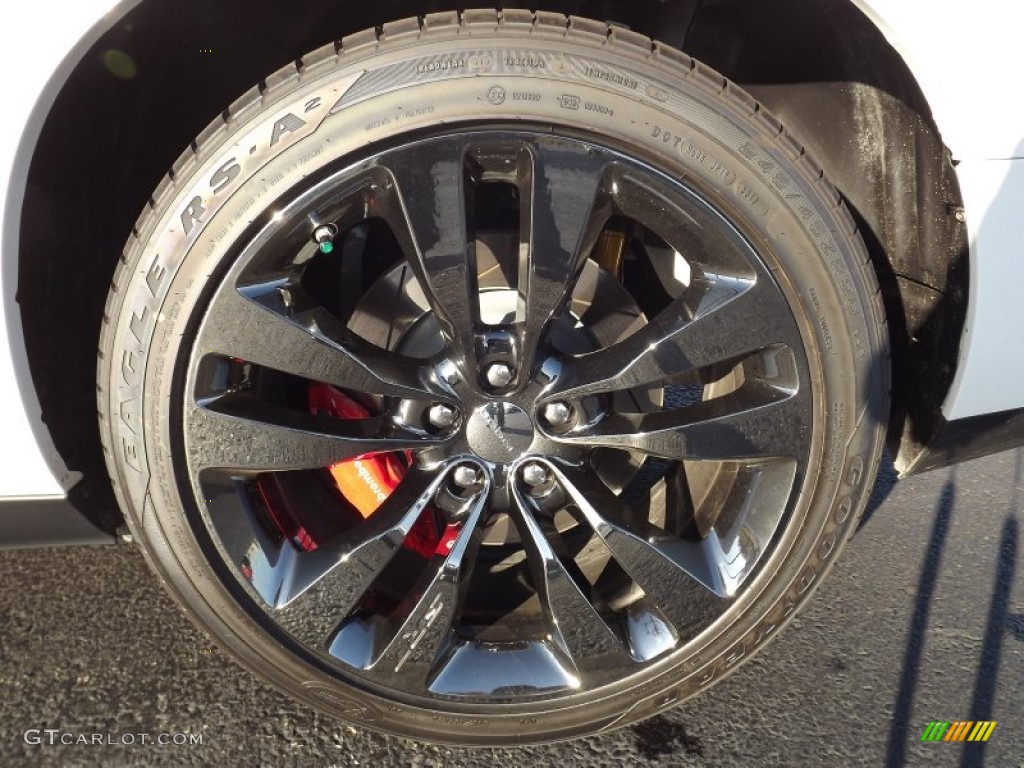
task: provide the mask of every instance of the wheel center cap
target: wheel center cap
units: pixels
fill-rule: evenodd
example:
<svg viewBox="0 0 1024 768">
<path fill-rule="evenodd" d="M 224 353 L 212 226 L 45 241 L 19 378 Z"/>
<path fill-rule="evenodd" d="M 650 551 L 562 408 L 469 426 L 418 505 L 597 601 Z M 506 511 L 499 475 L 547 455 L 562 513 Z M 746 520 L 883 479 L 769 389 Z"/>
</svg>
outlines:
<svg viewBox="0 0 1024 768">
<path fill-rule="evenodd" d="M 528 451 L 534 440 L 534 428 L 532 420 L 524 410 L 513 404 L 505 402 L 491 402 L 474 410 L 467 421 L 467 438 L 470 448 L 480 457 L 488 461 L 505 463 L 511 461 Z"/>
</svg>

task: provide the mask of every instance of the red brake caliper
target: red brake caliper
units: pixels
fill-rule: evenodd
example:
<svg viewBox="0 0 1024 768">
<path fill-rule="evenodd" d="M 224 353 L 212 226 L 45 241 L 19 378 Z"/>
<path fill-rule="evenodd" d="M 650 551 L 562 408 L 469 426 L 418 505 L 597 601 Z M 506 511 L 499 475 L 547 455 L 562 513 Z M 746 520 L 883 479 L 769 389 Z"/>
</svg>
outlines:
<svg viewBox="0 0 1024 768">
<path fill-rule="evenodd" d="M 332 464 L 328 469 L 339 492 L 364 519 L 371 517 L 396 488 L 408 469 L 410 457 L 399 452 L 390 452 L 364 455 Z M 428 508 L 418 519 L 405 540 L 404 547 L 428 558 L 435 554 L 444 555 L 449 551 L 458 535 L 458 526 L 447 525 L 444 531 L 438 531 L 437 516 Z M 308 391 L 309 405 L 312 414 L 325 413 L 334 418 L 349 420 L 370 418 L 371 414 L 365 407 L 330 385 L 319 383 L 311 385 Z"/>
</svg>

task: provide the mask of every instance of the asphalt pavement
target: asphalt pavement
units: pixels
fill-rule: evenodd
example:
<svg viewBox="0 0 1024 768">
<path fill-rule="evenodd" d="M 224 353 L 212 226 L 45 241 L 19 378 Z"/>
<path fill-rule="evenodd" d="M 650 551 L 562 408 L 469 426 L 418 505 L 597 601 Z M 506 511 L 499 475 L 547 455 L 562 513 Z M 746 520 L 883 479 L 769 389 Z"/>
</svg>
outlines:
<svg viewBox="0 0 1024 768">
<path fill-rule="evenodd" d="M 1024 768 L 1024 567 L 1020 528 L 1024 515 L 1024 449 L 894 483 L 891 468 L 882 472 L 868 516 L 811 607 L 756 658 L 709 692 L 645 723 L 597 737 L 555 746 L 478 751 L 417 744 L 352 728 L 289 702 L 230 662 L 193 627 L 151 577 L 141 556 L 130 546 L 0 552 L 0 766 L 196 765 L 229 766 L 525 766 L 771 766 L 934 765 Z M 984 744 L 921 743 L 921 733 L 930 721 L 993 720 L 998 724 Z M 156 739 L 202 739 L 202 744 L 158 745 Z M 83 736 L 98 743 L 59 744 Z"/>
</svg>

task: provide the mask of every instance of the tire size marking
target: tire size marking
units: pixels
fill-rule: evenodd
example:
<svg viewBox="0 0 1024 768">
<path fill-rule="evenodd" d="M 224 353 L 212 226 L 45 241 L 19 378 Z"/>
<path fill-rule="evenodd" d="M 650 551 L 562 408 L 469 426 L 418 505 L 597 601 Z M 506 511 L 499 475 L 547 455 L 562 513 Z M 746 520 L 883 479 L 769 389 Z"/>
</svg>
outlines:
<svg viewBox="0 0 1024 768">
<path fill-rule="evenodd" d="M 846 325 L 853 342 L 855 355 L 862 359 L 869 355 L 869 345 L 866 335 L 866 323 L 860 298 L 849 268 L 840 254 L 836 239 L 830 231 L 822 217 L 793 178 L 779 168 L 778 162 L 762 148 L 748 140 L 738 148 L 741 155 L 746 158 L 750 166 L 755 169 L 773 186 L 780 191 L 782 197 L 792 205 L 796 213 L 804 222 L 810 235 L 816 241 L 830 271 L 844 311 L 851 322 Z"/>
</svg>

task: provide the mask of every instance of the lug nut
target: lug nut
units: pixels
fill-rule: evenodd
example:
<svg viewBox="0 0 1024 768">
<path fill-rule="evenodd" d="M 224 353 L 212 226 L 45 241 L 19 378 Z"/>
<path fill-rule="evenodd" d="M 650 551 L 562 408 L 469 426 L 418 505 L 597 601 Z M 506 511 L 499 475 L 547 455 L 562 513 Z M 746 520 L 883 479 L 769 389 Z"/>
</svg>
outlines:
<svg viewBox="0 0 1024 768">
<path fill-rule="evenodd" d="M 525 465 L 522 470 L 522 476 L 524 481 L 530 486 L 535 488 L 544 485 L 548 481 L 550 474 L 547 468 L 541 464 L 536 462 L 530 462 Z"/>
<path fill-rule="evenodd" d="M 477 485 L 480 481 L 480 472 L 478 468 L 469 464 L 462 464 L 455 468 L 452 477 L 454 484 L 463 489 L 467 489 Z"/>
<path fill-rule="evenodd" d="M 438 490 L 434 497 L 434 506 L 443 512 L 446 521 L 450 524 L 456 524 L 464 520 L 469 513 L 472 506 L 474 495 L 483 479 L 482 471 L 476 466 L 466 462 L 455 467 L 449 478 L 449 482 L 444 483 Z"/>
<path fill-rule="evenodd" d="M 564 402 L 559 401 L 546 404 L 543 409 L 542 414 L 545 421 L 552 426 L 559 427 L 567 425 L 572 417 L 572 410 L 571 406 Z"/>
<path fill-rule="evenodd" d="M 433 427 L 442 429 L 450 427 L 455 423 L 457 416 L 456 410 L 450 406 L 442 403 L 438 403 L 433 405 L 429 408 L 427 416 L 429 422 Z"/>
<path fill-rule="evenodd" d="M 437 366 L 436 371 L 438 378 L 452 388 L 460 382 L 459 373 L 454 363 L 450 360 L 445 360 Z"/>
<path fill-rule="evenodd" d="M 512 368 L 507 363 L 497 362 L 490 365 L 486 370 L 485 375 L 488 382 L 493 388 L 502 388 L 508 385 L 512 380 L 514 373 Z"/>
</svg>

